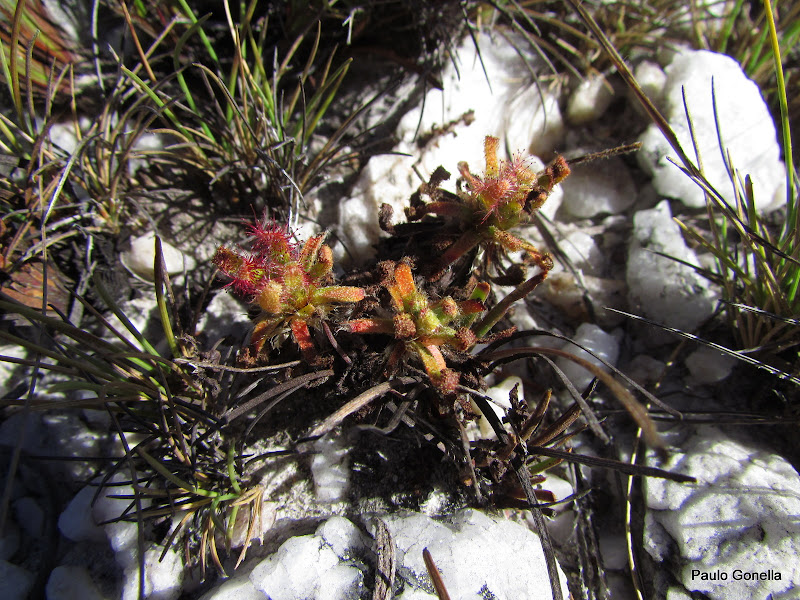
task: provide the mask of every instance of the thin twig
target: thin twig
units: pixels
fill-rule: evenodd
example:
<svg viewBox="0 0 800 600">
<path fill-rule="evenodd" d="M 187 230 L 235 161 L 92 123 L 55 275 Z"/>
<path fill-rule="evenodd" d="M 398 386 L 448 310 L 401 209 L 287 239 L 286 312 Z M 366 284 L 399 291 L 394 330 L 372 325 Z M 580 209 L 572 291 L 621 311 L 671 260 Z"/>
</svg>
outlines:
<svg viewBox="0 0 800 600">
<path fill-rule="evenodd" d="M 394 385 L 409 385 L 413 383 L 418 383 L 419 379 L 415 377 L 399 377 L 384 383 L 374 386 L 348 402 L 342 407 L 331 415 L 321 424 L 311 432 L 310 437 L 316 437 L 324 435 L 332 430 L 348 416 L 359 410 L 373 401 L 391 390 Z"/>
<path fill-rule="evenodd" d="M 335 374 L 332 368 L 316 372 L 302 375 L 280 384 L 250 400 L 241 406 L 231 409 L 222 416 L 221 421 L 223 424 L 227 424 L 244 415 L 260 404 L 287 391 L 300 388 L 318 379 L 331 377 Z"/>
<path fill-rule="evenodd" d="M 442 577 L 427 547 L 423 549 L 423 558 L 435 590 L 439 599 L 440 600 L 450 600 L 450 597 L 448 593 Z"/>
</svg>

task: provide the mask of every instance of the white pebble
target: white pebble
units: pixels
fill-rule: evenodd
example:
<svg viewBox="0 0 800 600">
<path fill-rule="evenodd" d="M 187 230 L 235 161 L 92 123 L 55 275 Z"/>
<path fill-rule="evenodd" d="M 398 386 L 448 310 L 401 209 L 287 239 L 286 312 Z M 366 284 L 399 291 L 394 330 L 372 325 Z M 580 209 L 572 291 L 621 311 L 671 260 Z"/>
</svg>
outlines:
<svg viewBox="0 0 800 600">
<path fill-rule="evenodd" d="M 580 229 L 569 234 L 559 245 L 561 249 L 570 260 L 575 268 L 582 270 L 584 274 L 593 275 L 600 275 L 606 263 L 606 258 L 601 251 L 595 242 L 593 237 Z"/>
<path fill-rule="evenodd" d="M 781 152 L 773 119 L 757 85 L 745 75 L 740 65 L 732 57 L 707 51 L 685 51 L 678 54 L 666 69 L 667 78 L 661 109 L 684 150 L 694 160 L 695 156 L 684 107 L 684 93 L 693 124 L 705 174 L 712 186 L 732 203 L 733 197 L 732 186 L 720 152 L 712 88 L 712 79 L 721 136 L 727 153 L 743 178 L 748 173 L 752 178 L 757 209 L 762 212 L 772 211 L 785 205 L 785 168 L 780 158 Z M 652 174 L 654 187 L 663 197 L 676 198 L 689 207 L 705 207 L 704 191 L 666 158 L 677 156 L 656 125 L 651 125 L 642 137 L 643 147 L 638 156 L 643 167 Z"/>
<path fill-rule="evenodd" d="M 724 379 L 728 376 L 736 363 L 738 362 L 736 358 L 722 353 L 706 346 L 702 346 L 692 353 L 686 358 L 685 363 L 689 370 L 695 383 L 704 384 L 714 383 Z"/>
<path fill-rule="evenodd" d="M 79 566 L 59 566 L 52 570 L 46 586 L 46 592 L 47 600 L 104 600 L 104 596 L 101 594 L 86 568 Z"/>
<path fill-rule="evenodd" d="M 609 370 L 600 360 L 601 359 L 612 365 L 616 363 L 619 353 L 619 343 L 616 337 L 606 332 L 595 325 L 588 323 L 584 323 L 579 326 L 573 339 L 575 343 L 593 352 L 598 358 L 594 357 L 584 350 L 572 344 L 566 344 L 562 349 L 573 355 L 586 360 L 604 370 Z M 558 366 L 575 386 L 580 393 L 589 385 L 594 376 L 590 371 L 570 360 L 559 357 L 556 361 Z"/>
<path fill-rule="evenodd" d="M 604 77 L 599 76 L 585 78 L 573 92 L 568 103 L 566 116 L 568 121 L 574 125 L 582 125 L 598 119 L 606 111 L 613 99 L 615 93 Z"/>
<path fill-rule="evenodd" d="M 26 600 L 34 582 L 34 575 L 27 570 L 4 560 L 0 560 L 0 597 L 4 600 Z"/>
<path fill-rule="evenodd" d="M 618 156 L 575 166 L 570 175 L 561 184 L 564 190 L 563 208 L 571 215 L 578 218 L 590 218 L 603 214 L 618 214 L 630 208 L 637 201 L 637 191 L 628 167 Z"/>
<path fill-rule="evenodd" d="M 248 577 L 234 576 L 217 587 L 214 588 L 202 596 L 200 600 L 265 600 L 264 594 L 255 587 Z"/>
<path fill-rule="evenodd" d="M 685 245 L 679 226 L 672 220 L 668 202 L 662 201 L 655 208 L 637 212 L 634 217 L 634 229 L 626 269 L 626 278 L 629 288 L 628 297 L 630 306 L 633 312 L 668 326 L 691 332 L 714 312 L 715 294 L 708 281 L 690 267 L 658 254 L 658 252 L 694 265 L 698 264 L 695 253 Z"/>
<path fill-rule="evenodd" d="M 350 483 L 350 471 L 348 461 L 348 448 L 344 446 L 341 439 L 333 434 L 329 434 L 314 442 L 314 449 L 317 453 L 312 460 L 311 467 L 314 484 L 316 499 L 321 502 L 338 502 L 345 499 Z"/>
<path fill-rule="evenodd" d="M 183 576 L 183 562 L 180 555 L 171 547 L 165 554 L 162 561 L 160 558 L 164 548 L 156 545 L 145 552 L 144 561 L 144 596 L 160 600 L 174 600 L 180 595 Z M 139 596 L 139 587 L 140 577 L 138 560 L 134 562 L 125 568 L 122 600 L 137 600 Z"/>
<path fill-rule="evenodd" d="M 662 68 L 656 63 L 648 61 L 643 61 L 636 66 L 634 70 L 634 76 L 647 97 L 656 105 L 660 103 L 667 77 Z M 633 100 L 633 94 L 629 93 L 635 106 L 640 107 L 638 100 Z"/>
<path fill-rule="evenodd" d="M 58 527 L 61 533 L 67 538 L 74 541 L 105 541 L 106 537 L 102 526 L 98 525 L 92 515 L 91 502 L 97 490 L 96 486 L 84 486 L 73 498 L 58 518 Z"/>
<path fill-rule="evenodd" d="M 132 272 L 149 281 L 154 281 L 155 247 L 155 235 L 152 231 L 131 240 L 129 250 L 122 253 L 123 264 Z M 191 269 L 194 265 L 194 261 L 173 246 L 162 239 L 162 250 L 167 273 L 171 275 L 181 273 L 186 269 Z"/>
<path fill-rule="evenodd" d="M 789 462 L 772 452 L 731 437 L 719 428 L 707 426 L 691 430 L 690 439 L 671 449 L 667 464 L 656 462 L 655 466 L 695 477 L 698 482 L 689 484 L 653 478 L 645 478 L 645 498 L 652 521 L 646 524 L 644 540 L 649 553 L 657 560 L 666 560 L 659 568 L 671 570 L 687 589 L 716 600 L 737 598 L 797 597 L 791 592 L 800 586 L 800 569 L 796 560 L 800 552 L 800 537 L 797 530 L 797 516 L 800 512 L 800 476 Z M 741 572 L 779 573 L 781 579 L 732 577 L 737 569 Z M 727 580 L 693 577 L 692 569 L 705 573 L 728 573 Z"/>
</svg>

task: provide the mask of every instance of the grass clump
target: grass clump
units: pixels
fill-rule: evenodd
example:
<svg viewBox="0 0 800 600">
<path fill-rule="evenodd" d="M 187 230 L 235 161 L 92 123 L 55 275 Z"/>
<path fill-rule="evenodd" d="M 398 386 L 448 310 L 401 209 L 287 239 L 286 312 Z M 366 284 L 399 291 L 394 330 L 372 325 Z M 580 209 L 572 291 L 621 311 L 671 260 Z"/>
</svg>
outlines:
<svg viewBox="0 0 800 600">
<path fill-rule="evenodd" d="M 354 154 L 361 107 L 337 107 L 358 53 L 357 40 L 369 52 L 375 30 L 392 22 L 371 3 L 323 3 L 310 19 L 297 3 L 288 3 L 280 14 L 271 3 L 225 1 L 219 12 L 206 15 L 182 0 L 161 10 L 155 2 L 111 3 L 133 51 L 96 57 L 97 84 L 104 94 L 88 126 L 80 122 L 91 107 L 71 85 L 71 67 L 49 68 L 44 106 L 34 99 L 34 75 L 20 85 L 20 46 L 28 43 L 27 71 L 34 73 L 32 42 L 12 32 L 3 42 L 7 86 L 17 117 L 2 117 L 3 149 L 29 161 L 3 183 L 2 265 L 12 282 L 0 308 L 26 322 L 27 329 L 3 328 L 0 338 L 27 350 L 27 359 L 3 358 L 33 370 L 25 399 L 4 399 L 6 411 L 102 409 L 108 413 L 124 451 L 103 468 L 104 482 L 128 483 L 134 490 L 122 519 L 163 523 L 177 516 L 177 526 L 158 540 L 166 547 L 182 539 L 192 560 L 225 571 L 224 546 L 232 547 L 244 522 L 238 566 L 259 530 L 265 493 L 251 445 L 259 433 L 286 425 L 279 404 L 292 404 L 291 442 L 324 434 L 346 421 L 389 431 L 401 421 L 411 425 L 419 439 L 440 444 L 478 504 L 536 507 L 555 498 L 534 488 L 546 470 L 571 457 L 557 452 L 584 425 L 607 439 L 588 402 L 595 391 L 567 388 L 573 403 L 558 416 L 546 390 L 535 403 L 513 392 L 506 424 L 496 417 L 484 394 L 493 374 L 504 364 L 534 358 L 559 376 L 551 357 L 570 359 L 591 371 L 631 413 L 653 447 L 664 449 L 647 411 L 618 378 L 569 352 L 536 345 L 516 349 L 509 344 L 543 332 L 513 332 L 505 319 L 513 304 L 528 297 L 553 268 L 550 256 L 514 232 L 533 217 L 559 182 L 569 175 L 569 164 L 561 156 L 537 173 L 523 155 L 504 162 L 498 156 L 498 139 L 490 135 L 484 141 L 485 169 L 480 175 L 461 162 L 454 192 L 440 187 L 449 176 L 441 167 L 412 199 L 406 223 L 392 227 L 384 208 L 380 223 L 389 233 L 377 263 L 338 274 L 324 232 L 299 242 L 293 232 L 304 208 L 304 197 Z M 137 329 L 93 269 L 98 262 L 109 271 L 117 268 L 95 255 L 94 244 L 141 225 L 142 200 L 201 195 L 209 220 L 238 206 L 263 210 L 264 218 L 249 227 L 250 247 L 220 246 L 210 262 L 256 309 L 254 331 L 242 352 L 218 353 L 186 322 L 191 293 L 176 300 L 157 244 L 154 301 L 162 322 L 161 346 Z M 55 256 L 82 263 L 74 299 L 88 316 L 85 322 L 57 301 Z M 63 96 L 75 135 L 75 149 L 56 148 L 47 135 L 56 104 Z M 482 4 L 454 4 L 433 25 L 471 27 L 492 12 Z M 387 60 L 431 84 L 436 79 L 430 62 L 395 52 Z M 555 27 L 556 20 L 529 7 L 501 3 L 496 9 L 505 15 L 520 7 L 524 19 L 512 22 L 530 33 L 534 19 Z M 481 413 L 490 419 L 498 440 L 470 443 L 465 430 Z M 46 384 L 49 394 L 65 394 L 65 400 L 44 399 L 37 391 L 37 372 L 63 378 Z M 426 30 L 417 50 L 420 54 L 441 52 L 441 38 Z M 148 133 L 160 136 L 167 146 L 153 151 L 137 145 Z M 655 476 L 675 477 L 600 460 L 597 464 Z M 504 298 L 493 296 L 489 280 L 513 287 Z M 24 266 L 39 279 L 19 293 Z M 133 159 L 146 159 L 148 166 L 134 171 Z M 346 26 L 336 35 L 324 25 Z M 140 527 L 139 556 L 146 544 Z M 204 311 L 202 300 L 190 309 Z"/>
</svg>

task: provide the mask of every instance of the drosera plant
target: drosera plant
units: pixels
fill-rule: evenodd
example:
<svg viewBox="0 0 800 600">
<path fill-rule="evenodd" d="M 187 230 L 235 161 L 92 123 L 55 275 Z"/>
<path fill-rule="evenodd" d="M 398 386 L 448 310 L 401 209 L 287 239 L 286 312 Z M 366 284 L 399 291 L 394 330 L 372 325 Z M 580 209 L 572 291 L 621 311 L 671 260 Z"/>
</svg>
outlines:
<svg viewBox="0 0 800 600">
<path fill-rule="evenodd" d="M 251 350 L 257 357 L 269 339 L 279 338 L 289 332 L 307 360 L 317 356 L 309 326 L 318 328 L 336 304 L 360 302 L 365 296 L 364 290 L 358 287 L 334 285 L 331 273 L 333 262 L 332 250 L 324 243 L 325 233 L 313 236 L 301 245 L 293 240 L 289 227 L 273 222 L 259 222 L 249 227 L 248 234 L 252 241 L 252 253 L 220 246 L 212 259 L 220 271 L 231 278 L 230 287 L 251 299 L 262 311 L 255 326 L 251 342 Z"/>
<path fill-rule="evenodd" d="M 425 215 L 436 215 L 455 218 L 461 231 L 460 237 L 447 248 L 433 266 L 430 278 L 437 279 L 458 260 L 477 246 L 489 247 L 491 253 L 525 251 L 529 259 L 547 274 L 553 267 L 552 259 L 532 244 L 512 234 L 509 230 L 527 221 L 545 202 L 555 186 L 569 175 L 570 169 L 565 159 L 560 155 L 540 173 L 531 169 L 528 159 L 518 155 L 510 160 L 497 159 L 499 139 L 488 135 L 484 140 L 485 168 L 483 175 L 474 175 L 465 161 L 457 165 L 466 189 L 459 188 L 456 194 L 440 189 L 439 184 L 451 176 L 443 168 L 437 169 L 429 180 L 412 199 L 412 206 L 405 211 L 409 221 L 421 220 Z M 431 200 L 425 203 L 421 198 L 423 194 Z"/>
<path fill-rule="evenodd" d="M 449 295 L 433 302 L 416 286 L 410 266 L 406 263 L 400 263 L 395 266 L 386 288 L 390 296 L 394 314 L 392 318 L 375 316 L 348 321 L 342 325 L 348 332 L 362 334 L 391 334 L 396 341 L 387 361 L 387 372 L 394 370 L 405 355 L 412 354 L 419 358 L 430 380 L 439 393 L 451 396 L 456 390 L 459 379 L 458 373 L 448 367 L 441 350 L 445 348 L 453 351 L 466 352 L 479 340 L 470 327 L 476 316 L 485 310 L 484 303 L 489 294 L 489 286 L 485 283 L 477 284 L 468 299 L 458 302 Z"/>
</svg>

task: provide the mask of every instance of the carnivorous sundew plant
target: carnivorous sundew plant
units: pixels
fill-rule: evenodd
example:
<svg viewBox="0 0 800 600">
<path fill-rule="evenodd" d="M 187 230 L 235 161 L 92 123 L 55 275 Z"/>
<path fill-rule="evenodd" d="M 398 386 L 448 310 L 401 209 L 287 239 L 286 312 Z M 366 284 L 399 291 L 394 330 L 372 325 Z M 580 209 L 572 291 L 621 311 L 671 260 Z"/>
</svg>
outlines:
<svg viewBox="0 0 800 600">
<path fill-rule="evenodd" d="M 439 392 L 443 394 L 452 394 L 456 389 L 459 378 L 457 373 L 447 367 L 440 348 L 444 347 L 461 352 L 470 350 L 476 343 L 477 337 L 469 326 L 476 316 L 485 309 L 483 302 L 488 296 L 489 286 L 484 283 L 477 285 L 468 300 L 457 302 L 451 297 L 447 296 L 435 302 L 430 302 L 423 291 L 417 290 L 409 264 L 401 263 L 395 266 L 390 282 L 386 285 L 395 313 L 393 317 L 371 317 L 345 322 L 346 329 L 354 333 L 379 333 L 393 335 L 397 342 L 390 355 L 388 362 L 389 369 L 394 367 L 405 352 L 410 352 L 419 357 L 429 378 Z"/>
<path fill-rule="evenodd" d="M 450 176 L 443 168 L 436 171 L 428 184 L 421 187 L 420 193 L 412 198 L 412 206 L 405 211 L 409 220 L 418 220 L 429 214 L 456 218 L 462 231 L 460 238 L 447 248 L 435 265 L 430 278 L 437 279 L 454 262 L 478 245 L 487 245 L 495 252 L 497 248 L 512 252 L 523 250 L 528 254 L 530 260 L 546 272 L 552 269 L 552 259 L 545 253 L 540 252 L 534 245 L 511 234 L 510 229 L 524 222 L 543 205 L 555 186 L 569 175 L 570 169 L 565 159 L 559 156 L 541 172 L 532 171 L 528 160 L 519 154 L 510 160 L 499 160 L 497 154 L 499 139 L 488 135 L 484 140 L 485 171 L 482 176 L 472 174 L 466 162 L 459 162 L 458 167 L 465 189 L 459 188 L 457 194 L 441 190 L 438 185 Z M 420 199 L 424 193 L 432 200 L 426 203 Z"/>
<path fill-rule="evenodd" d="M 262 310 L 252 336 L 251 348 L 258 355 L 267 341 L 289 331 L 306 358 L 313 359 L 316 353 L 309 327 L 318 325 L 334 305 L 341 303 L 353 303 L 364 299 L 364 290 L 357 287 L 330 285 L 333 260 L 331 248 L 323 243 L 326 234 L 314 236 L 301 245 L 293 240 L 288 227 L 269 222 L 255 224 L 249 227 L 249 235 L 252 239 L 252 252 L 232 250 L 223 246 L 219 248 L 213 258 L 214 265 L 233 280 L 228 284 L 238 292 L 251 298 Z"/>
</svg>

